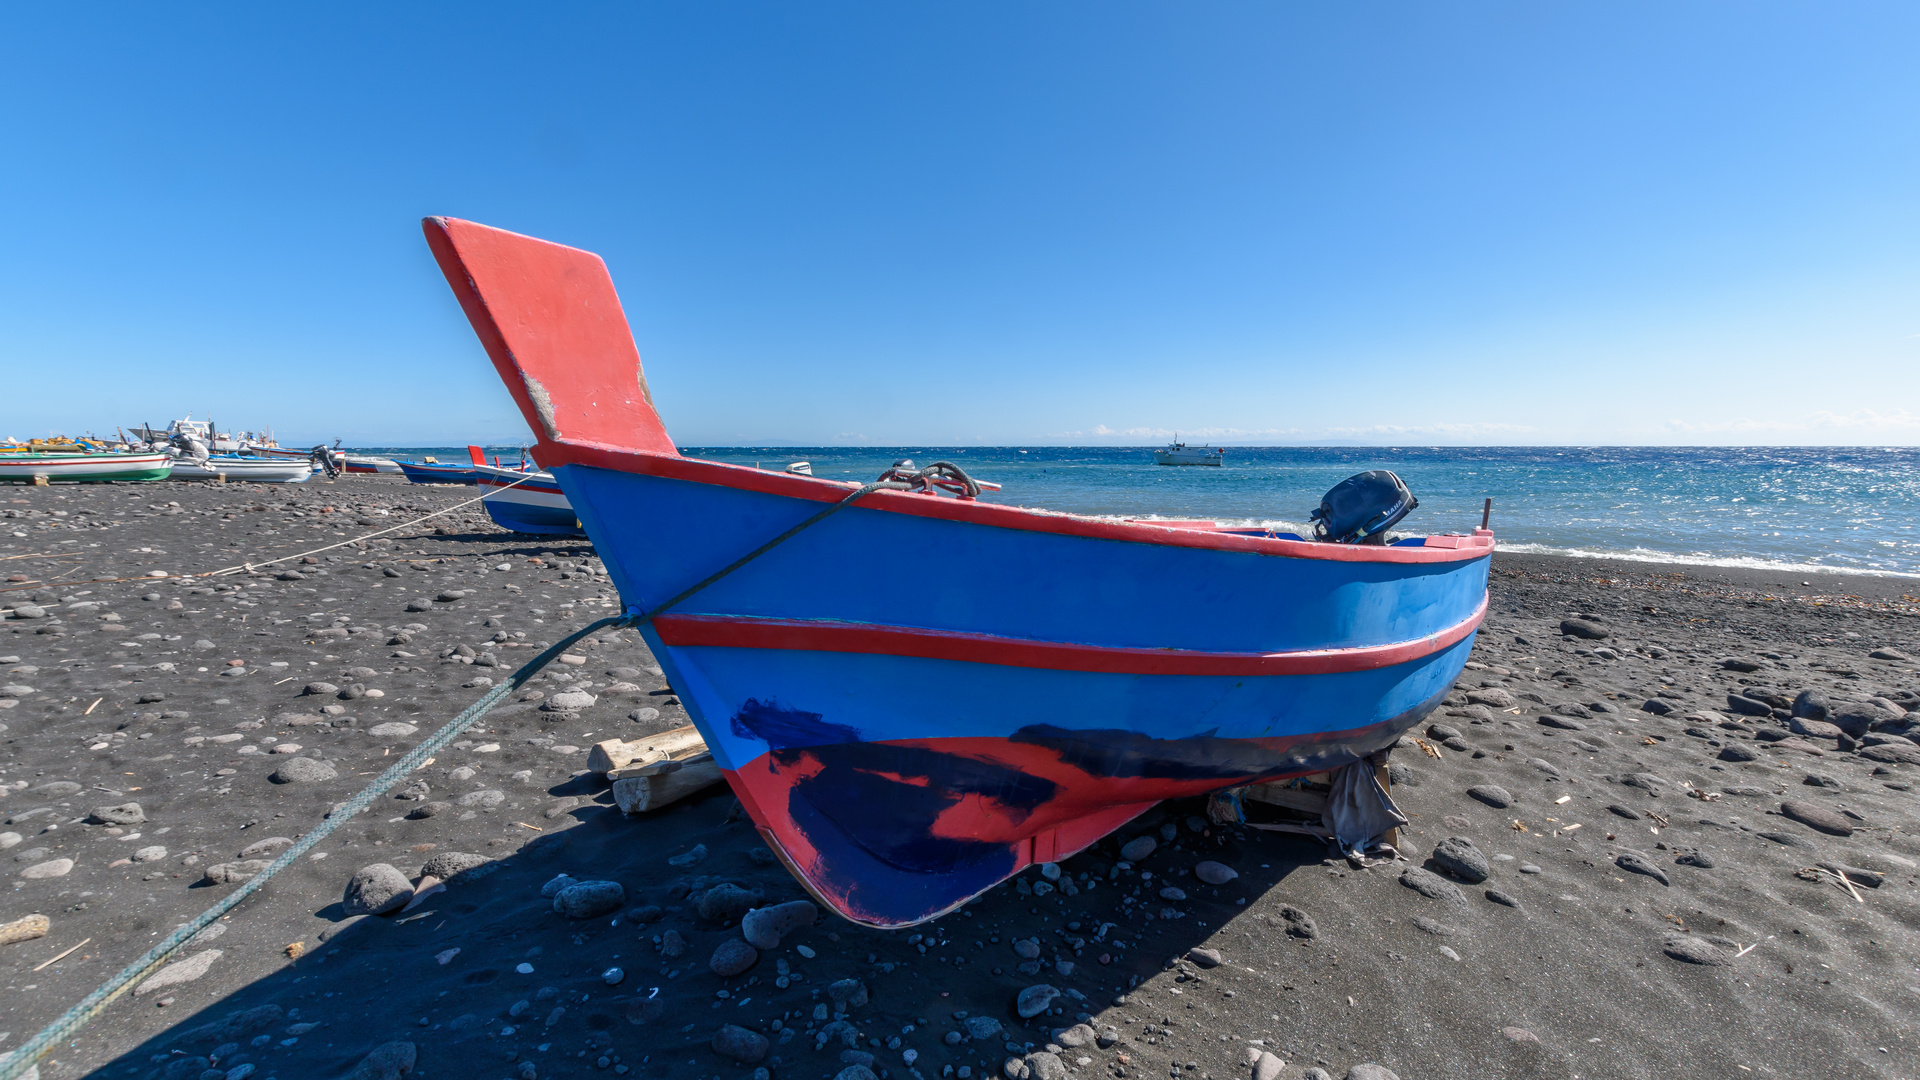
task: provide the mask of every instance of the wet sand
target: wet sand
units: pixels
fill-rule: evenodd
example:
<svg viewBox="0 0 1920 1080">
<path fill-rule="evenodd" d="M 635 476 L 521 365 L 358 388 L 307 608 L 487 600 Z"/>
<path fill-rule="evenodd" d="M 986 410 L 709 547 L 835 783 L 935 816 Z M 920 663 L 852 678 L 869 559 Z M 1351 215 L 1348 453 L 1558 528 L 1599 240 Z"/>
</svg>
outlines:
<svg viewBox="0 0 1920 1080">
<path fill-rule="evenodd" d="M 504 704 L 419 774 L 427 790 L 356 817 L 181 955 L 202 973 L 120 1001 L 42 1069 L 42 1076 L 279 1077 L 402 1075 L 392 1043 L 412 1044 L 412 1076 L 832 1077 L 860 1067 L 898 1078 L 1030 1076 L 1339 1077 L 1372 1062 L 1402 1077 L 1910 1076 L 1920 1072 L 1906 1026 L 1920 998 L 1920 868 L 1905 708 L 1920 708 L 1915 662 L 1870 653 L 1920 654 L 1920 582 L 1895 579 L 1497 555 L 1488 623 L 1454 697 L 1393 756 L 1408 861 L 1357 870 L 1311 840 L 1206 825 L 1198 804 L 1168 804 L 1064 864 L 1060 884 L 1032 872 L 934 924 L 882 933 L 822 917 L 722 978 L 714 954 L 744 963 L 737 908 L 804 899 L 720 786 L 657 813 L 626 817 L 585 762 L 587 746 L 688 722 L 637 634 L 608 631 L 535 682 L 543 698 Z M 357 477 L 287 488 L 184 483 L 1 489 L 0 567 L 15 578 L 0 595 L 0 701 L 1 865 L 11 879 L 0 920 L 47 915 L 47 936 L 0 947 L 0 1052 L 14 1047 L 232 886 L 208 880 L 209 868 L 271 856 L 503 676 L 552 641 L 616 608 L 586 541 L 516 536 L 492 528 L 478 508 L 251 576 L 177 577 L 336 543 L 471 497 L 471 491 Z M 449 852 L 488 859 L 405 912 L 349 919 L 342 890 L 361 867 L 386 863 L 411 878 Z M 560 873 L 622 885 L 618 908 L 579 920 L 557 913 L 541 888 Z M 1848 727 L 1736 712 L 1730 692 L 1762 713 L 1811 688 Z M 1457 836 L 1486 857 L 1487 880 L 1474 877 L 1434 849 Z M 1036 984 L 1059 990 L 1047 1012 L 1023 1020 L 1016 1001 Z M 597 700 L 581 710 L 542 710 L 555 693 L 585 688 Z M 1118 845 L 1146 834 L 1156 852 L 1122 868 Z M 1192 876 L 1203 859 L 1240 875 L 1217 887 Z M 1567 635 L 1566 619 L 1607 636 Z"/>
</svg>

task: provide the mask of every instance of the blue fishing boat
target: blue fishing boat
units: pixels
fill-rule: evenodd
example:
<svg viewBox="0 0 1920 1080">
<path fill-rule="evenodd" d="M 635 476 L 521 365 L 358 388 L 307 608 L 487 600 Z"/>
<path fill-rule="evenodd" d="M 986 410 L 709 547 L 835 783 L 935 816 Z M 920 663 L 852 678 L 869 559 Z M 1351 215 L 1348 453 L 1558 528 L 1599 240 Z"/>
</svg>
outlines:
<svg viewBox="0 0 1920 1080">
<path fill-rule="evenodd" d="M 399 468 L 411 483 L 422 484 L 443 484 L 470 485 L 477 482 L 477 476 L 471 466 L 398 461 Z"/>
<path fill-rule="evenodd" d="M 543 472 L 525 472 L 493 466 L 471 466 L 475 485 L 488 489 L 482 504 L 489 516 L 497 525 L 515 532 L 550 535 L 582 535 L 582 526 L 567 496 L 552 474 Z"/>
<path fill-rule="evenodd" d="M 595 254 L 458 220 L 429 218 L 423 228 L 448 281 L 537 439 L 532 456 L 558 483 L 743 806 L 767 842 L 817 898 L 851 920 L 882 927 L 906 926 L 949 911 L 1033 863 L 1065 859 L 1161 801 L 1336 768 L 1387 747 L 1438 705 L 1461 671 L 1484 613 L 1491 532 L 1383 541 L 1385 524 L 1368 524 L 1371 542 L 1351 544 L 1233 533 L 1204 522 L 1155 523 L 1108 520 L 979 502 L 979 485 L 954 465 L 899 466 L 872 484 L 851 483 L 684 458 L 657 413 L 606 266 Z"/>
</svg>

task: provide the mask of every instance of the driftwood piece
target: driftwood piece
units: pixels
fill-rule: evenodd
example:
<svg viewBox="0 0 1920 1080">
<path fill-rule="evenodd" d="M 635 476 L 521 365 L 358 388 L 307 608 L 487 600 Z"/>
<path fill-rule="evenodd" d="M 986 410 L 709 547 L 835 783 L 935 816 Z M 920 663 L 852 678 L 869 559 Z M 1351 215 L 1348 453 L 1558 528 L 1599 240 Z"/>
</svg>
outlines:
<svg viewBox="0 0 1920 1080">
<path fill-rule="evenodd" d="M 623 812 L 633 814 L 655 810 L 680 800 L 720 781 L 722 777 L 720 768 L 710 755 L 704 755 L 694 761 L 665 763 L 679 766 L 668 770 L 648 771 L 638 775 L 625 775 L 614 779 L 612 790 L 616 803 Z"/>
<path fill-rule="evenodd" d="M 1328 801 L 1328 793 L 1324 790 L 1290 787 L 1286 781 L 1248 785 L 1244 790 L 1244 798 L 1304 812 L 1317 816 L 1325 811 Z"/>
<path fill-rule="evenodd" d="M 592 772 L 608 773 L 626 767 L 686 757 L 705 748 L 704 741 L 695 727 L 689 725 L 634 740 L 611 739 L 595 744 L 590 750 L 587 765 Z"/>
</svg>

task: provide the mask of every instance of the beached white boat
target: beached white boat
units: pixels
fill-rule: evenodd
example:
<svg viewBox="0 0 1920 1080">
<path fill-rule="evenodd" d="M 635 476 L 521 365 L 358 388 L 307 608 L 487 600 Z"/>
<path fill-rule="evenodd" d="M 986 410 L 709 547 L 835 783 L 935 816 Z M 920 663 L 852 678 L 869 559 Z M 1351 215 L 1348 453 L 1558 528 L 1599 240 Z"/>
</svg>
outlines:
<svg viewBox="0 0 1920 1080">
<path fill-rule="evenodd" d="M 402 472 L 396 460 L 365 455 L 345 454 L 338 457 L 343 461 L 342 472 L 360 474 L 387 473 L 398 474 Z"/>
<path fill-rule="evenodd" d="M 1166 448 L 1155 451 L 1156 463 L 1160 465 L 1179 466 L 1187 465 L 1208 466 L 1219 466 L 1223 464 L 1224 448 L 1211 448 L 1206 446 L 1190 447 L 1176 440 Z"/>
<path fill-rule="evenodd" d="M 204 459 L 184 457 L 173 460 L 170 478 L 177 480 L 219 480 L 225 482 L 302 483 L 313 475 L 313 462 L 286 458 L 213 455 Z"/>
<path fill-rule="evenodd" d="M 139 481 L 163 479 L 168 476 L 170 463 L 167 455 L 161 452 L 131 453 L 9 453 L 0 453 L 0 483 Z"/>
</svg>

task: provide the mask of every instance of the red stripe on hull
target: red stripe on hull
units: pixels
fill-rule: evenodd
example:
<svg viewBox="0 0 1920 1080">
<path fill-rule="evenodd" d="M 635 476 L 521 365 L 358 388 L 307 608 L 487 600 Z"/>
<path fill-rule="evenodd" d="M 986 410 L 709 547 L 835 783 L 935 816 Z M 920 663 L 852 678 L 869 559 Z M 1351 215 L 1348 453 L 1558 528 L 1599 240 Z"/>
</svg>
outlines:
<svg viewBox="0 0 1920 1080">
<path fill-rule="evenodd" d="M 1228 653 L 1072 644 L 918 628 L 821 621 L 719 616 L 663 615 L 652 620 L 656 631 L 667 646 L 771 649 L 889 655 L 1063 671 L 1142 675 L 1263 676 L 1326 674 L 1377 669 L 1422 658 L 1450 647 L 1472 634 L 1486 615 L 1485 598 L 1471 617 L 1437 635 L 1388 645 L 1262 653 Z"/>
</svg>

